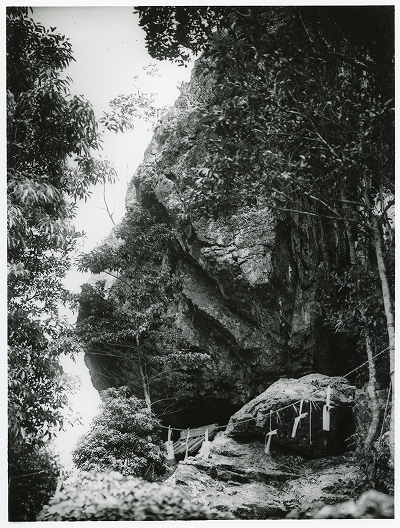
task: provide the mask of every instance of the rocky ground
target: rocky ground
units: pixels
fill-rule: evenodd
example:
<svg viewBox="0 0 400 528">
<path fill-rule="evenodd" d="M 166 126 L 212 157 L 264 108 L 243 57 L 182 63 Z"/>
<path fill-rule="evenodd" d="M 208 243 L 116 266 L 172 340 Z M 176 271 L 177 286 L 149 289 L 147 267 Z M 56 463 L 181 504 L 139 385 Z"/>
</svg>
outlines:
<svg viewBox="0 0 400 528">
<path fill-rule="evenodd" d="M 325 512 L 318 518 L 358 518 L 363 515 L 355 503 L 348 499 L 359 498 L 365 488 L 365 476 L 350 456 L 339 456 L 325 457 L 311 460 L 297 454 L 290 454 L 275 450 L 268 456 L 264 451 L 264 443 L 261 438 L 233 439 L 220 432 L 211 445 L 211 454 L 208 460 L 204 460 L 199 457 L 189 457 L 186 462 L 180 462 L 173 473 L 166 482 L 178 489 L 180 493 L 194 502 L 209 505 L 223 511 L 230 511 L 237 519 L 265 519 L 304 518 L 318 516 L 318 512 Z M 372 503 L 379 503 L 379 517 L 391 518 L 393 514 L 393 499 L 377 492 L 372 492 L 375 496 L 363 498 L 362 507 L 370 512 Z M 344 510 L 333 506 L 345 502 Z"/>
</svg>

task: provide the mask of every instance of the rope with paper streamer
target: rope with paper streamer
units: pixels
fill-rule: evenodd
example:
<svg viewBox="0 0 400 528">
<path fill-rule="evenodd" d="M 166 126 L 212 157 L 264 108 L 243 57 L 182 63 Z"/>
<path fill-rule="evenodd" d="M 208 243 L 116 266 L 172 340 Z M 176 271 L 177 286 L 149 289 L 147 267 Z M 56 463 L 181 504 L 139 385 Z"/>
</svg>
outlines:
<svg viewBox="0 0 400 528">
<path fill-rule="evenodd" d="M 281 423 L 280 412 L 293 406 L 296 413 L 291 436 L 295 438 L 300 421 L 309 415 L 309 441 L 312 445 L 312 414 L 317 408 L 317 402 L 311 400 L 311 398 L 325 389 L 318 387 L 305 399 L 303 398 L 282 407 L 269 411 L 269 431 L 266 433 L 264 447 L 265 454 L 269 455 L 270 453 L 272 436 L 278 434 L 278 421 Z M 326 399 L 323 408 L 322 425 L 324 431 L 330 431 L 330 412 L 333 407 L 331 400 L 331 389 L 340 382 L 340 379 L 326 387 Z M 205 439 L 201 447 L 200 454 L 203 458 L 208 458 L 209 454 L 210 442 L 208 439 L 208 430 L 205 431 Z M 161 425 L 162 428 L 168 429 L 167 451 L 171 442 L 172 445 L 171 436 L 171 431 L 188 431 L 186 442 L 188 442 L 189 434 L 189 429 L 174 428 Z M 366 361 L 340 378 L 346 378 L 369 363 Z M 276 415 L 276 428 L 272 430 L 272 414 Z M 390 349 L 387 347 L 372 357 L 374 359 Z M 250 418 L 241 420 L 238 423 L 242 424 L 254 420 L 254 416 Z M 303 412 L 304 401 L 309 403 L 308 412 Z M 228 424 L 221 426 L 214 428 L 220 430 L 226 428 Z M 185 460 L 188 458 L 188 449 L 186 449 Z"/>
</svg>

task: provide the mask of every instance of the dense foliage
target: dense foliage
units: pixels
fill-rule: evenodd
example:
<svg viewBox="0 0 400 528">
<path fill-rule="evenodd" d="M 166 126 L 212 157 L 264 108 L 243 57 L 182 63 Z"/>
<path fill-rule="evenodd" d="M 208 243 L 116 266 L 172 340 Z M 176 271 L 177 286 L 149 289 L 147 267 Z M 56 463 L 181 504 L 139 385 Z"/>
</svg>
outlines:
<svg viewBox="0 0 400 528">
<path fill-rule="evenodd" d="M 139 25 L 146 31 L 146 43 L 149 54 L 156 59 L 163 60 L 167 59 L 175 61 L 182 65 L 187 63 L 192 53 L 197 53 L 203 50 L 214 30 L 229 25 L 229 20 L 232 20 L 231 14 L 232 8 L 199 6 L 182 7 L 172 6 L 163 6 L 155 9 L 151 7 L 138 6 L 134 9 L 139 15 Z"/>
<path fill-rule="evenodd" d="M 116 471 L 109 473 L 82 473 L 77 479 L 73 478 L 66 482 L 60 493 L 50 501 L 37 518 L 38 521 L 161 521 L 194 520 L 215 520 L 230 519 L 231 516 L 203 505 L 195 504 L 188 500 L 183 498 L 169 486 L 147 483 L 132 477 L 125 477 Z"/>
<path fill-rule="evenodd" d="M 393 144 L 387 133 L 393 123 L 393 111 L 386 87 L 382 91 L 379 76 L 361 65 L 354 66 L 345 60 L 340 61 L 313 38 L 298 27 L 296 18 L 290 18 L 275 29 L 276 19 L 270 32 L 261 32 L 259 26 L 248 27 L 235 38 L 228 34 L 215 35 L 208 46 L 207 59 L 199 64 L 200 76 L 212 75 L 216 80 L 212 95 L 202 113 L 202 121 L 208 137 L 207 154 L 202 167 L 196 167 L 192 178 L 194 207 L 210 214 L 220 215 L 244 204 L 253 204 L 262 197 L 269 197 L 271 206 L 308 212 L 341 220 L 347 216 L 343 210 L 343 199 L 362 204 L 363 175 L 373 176 L 370 190 L 373 199 L 382 184 L 387 192 L 393 191 Z M 330 36 L 330 27 L 321 23 L 317 26 Z M 351 50 L 352 56 L 362 55 L 355 45 Z M 354 214 L 362 215 L 366 211 L 355 209 Z M 263 15 L 268 25 L 268 11 Z M 350 222 L 365 220 L 350 218 Z"/>
<path fill-rule="evenodd" d="M 76 328 L 87 354 L 95 368 L 94 373 L 118 385 L 126 385 L 137 395 L 145 400 L 150 409 L 154 403 L 158 414 L 190 400 L 196 381 L 196 369 L 209 356 L 196 350 L 185 341 L 173 324 L 175 313 L 168 313 L 169 306 L 175 303 L 176 278 L 168 258 L 173 236 L 171 231 L 163 220 L 154 218 L 149 212 L 134 204 L 128 211 L 122 222 L 104 242 L 90 253 L 82 256 L 81 267 L 97 274 L 103 273 L 112 280 L 100 280 L 93 284 L 85 284 L 79 297 L 80 309 Z M 163 397 L 156 402 L 152 397 L 152 389 Z"/>
<path fill-rule="evenodd" d="M 360 204 L 360 208 L 352 208 L 352 213 L 362 217 L 347 219 L 352 222 L 365 220 L 362 205 L 363 180 L 367 171 L 370 200 L 374 199 L 382 186 L 385 192 L 393 192 L 393 53 L 393 11 L 389 8 L 280 8 L 138 7 L 141 24 L 145 28 L 151 54 L 175 55 L 183 47 L 194 50 L 203 49 L 205 58 L 196 67 L 199 77 L 213 75 L 214 83 L 211 97 L 201 108 L 202 123 L 208 137 L 207 151 L 201 167 L 196 165 L 191 183 L 194 188 L 193 205 L 194 210 L 220 215 L 243 204 L 253 204 L 262 197 L 272 198 L 284 209 L 296 209 L 340 220 L 347 217 L 343 200 Z M 202 23 L 205 28 L 200 42 L 189 35 Z M 211 28 L 219 26 L 219 32 L 211 34 Z M 389 29 L 384 32 L 379 29 L 384 25 Z"/>
<path fill-rule="evenodd" d="M 99 146 L 97 124 L 92 107 L 83 97 L 70 92 L 68 79 L 62 72 L 73 59 L 71 43 L 54 28 L 47 29 L 29 17 L 28 8 L 9 8 L 6 17 L 7 86 L 7 125 L 8 317 L 9 431 L 10 483 L 18 480 L 19 484 L 10 487 L 10 502 L 15 505 L 10 510 L 11 516 L 28 503 L 25 516 L 34 516 L 54 482 L 50 474 L 47 487 L 37 480 L 37 486 L 28 485 L 29 475 L 41 465 L 48 471 L 46 456 L 37 451 L 62 427 L 64 416 L 62 409 L 67 403 L 73 384 L 64 374 L 59 359 L 62 354 L 74 354 L 78 349 L 69 327 L 59 314 L 59 306 L 72 300 L 62 283 L 70 264 L 70 256 L 81 234 L 76 232 L 72 224 L 77 199 L 87 199 L 90 185 L 114 177 L 113 173 L 91 155 Z"/>
<path fill-rule="evenodd" d="M 112 388 L 101 392 L 102 404 L 99 415 L 94 418 L 90 431 L 82 437 L 73 453 L 73 461 L 80 470 L 103 472 L 117 471 L 125 475 L 131 475 L 151 480 L 157 475 L 163 474 L 165 470 L 163 445 L 160 438 L 160 428 L 159 423 L 147 408 L 145 402 L 133 396 L 127 397 L 125 388 L 121 389 Z"/>
<path fill-rule="evenodd" d="M 34 521 L 36 516 L 54 493 L 56 487 L 59 470 L 58 467 L 58 461 L 54 454 L 46 448 L 41 448 L 34 445 L 30 445 L 19 443 L 10 447 L 8 453 L 9 474 L 8 497 L 8 506 L 9 520 L 15 522 Z"/>
<path fill-rule="evenodd" d="M 288 21 L 295 18 L 298 24 L 296 33 L 289 36 L 287 40 L 297 39 L 300 31 L 308 42 L 318 45 L 324 44 L 327 50 L 336 55 L 339 60 L 347 59 L 352 63 L 358 63 L 376 71 L 388 72 L 392 66 L 394 45 L 393 36 L 393 10 L 391 6 L 376 7 L 354 6 L 345 9 L 335 6 L 312 7 L 294 6 L 284 8 L 259 6 L 136 6 L 135 10 L 139 15 L 139 23 L 146 33 L 146 44 L 150 55 L 160 60 L 168 59 L 185 64 L 190 58 L 190 54 L 206 53 L 212 41 L 211 37 L 217 33 L 226 33 L 236 41 L 248 31 L 256 28 L 272 37 L 278 28 L 283 28 Z M 350 45 L 355 42 L 360 46 L 361 56 L 341 55 L 336 46 L 339 40 L 348 40 Z M 386 84 L 389 92 L 393 90 L 394 75 L 392 71 L 388 77 L 381 79 L 382 84 Z"/>
<path fill-rule="evenodd" d="M 58 304 L 68 302 L 69 295 L 61 283 L 70 264 L 68 256 L 78 235 L 70 224 L 73 213 L 72 199 L 85 195 L 95 177 L 79 170 L 72 171 L 67 162 L 71 155 L 77 156 L 81 162 L 90 163 L 89 150 L 96 147 L 96 122 L 90 105 L 80 97 L 69 95 L 68 82 L 59 75 L 72 59 L 71 46 L 67 39 L 53 30 L 48 30 L 28 17 L 26 9 L 10 8 L 7 13 L 7 171 L 8 227 L 8 301 L 9 319 L 10 433 L 13 443 L 30 434 L 32 441 L 39 441 L 55 427 L 61 426 L 61 416 L 56 410 L 66 402 L 68 386 L 61 378 L 62 370 L 57 360 L 60 350 L 55 341 L 60 337 L 66 337 L 66 326 L 58 315 Z"/>
</svg>

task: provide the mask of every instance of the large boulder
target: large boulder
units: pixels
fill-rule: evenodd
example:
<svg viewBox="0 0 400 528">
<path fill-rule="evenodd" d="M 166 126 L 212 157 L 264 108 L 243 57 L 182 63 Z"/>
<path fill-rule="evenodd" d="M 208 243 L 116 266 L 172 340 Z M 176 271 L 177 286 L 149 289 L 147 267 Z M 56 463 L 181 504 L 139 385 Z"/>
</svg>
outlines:
<svg viewBox="0 0 400 528">
<path fill-rule="evenodd" d="M 198 455 L 178 464 L 176 470 L 166 483 L 179 491 L 180 495 L 196 504 L 200 504 L 231 513 L 238 519 L 282 519 L 288 516 L 292 518 L 308 518 L 326 504 L 340 503 L 352 497 L 358 497 L 365 479 L 363 472 L 351 459 L 341 456 L 313 459 L 309 459 L 300 455 L 273 451 L 270 456 L 264 453 L 264 442 L 259 438 L 248 439 L 228 437 L 223 433 L 219 433 L 212 442 L 209 459 L 204 460 Z"/>
<path fill-rule="evenodd" d="M 243 437 L 255 435 L 265 436 L 270 430 L 277 430 L 276 434 L 272 435 L 271 446 L 277 445 L 286 447 L 311 457 L 317 457 L 341 454 L 346 450 L 346 441 L 354 431 L 354 424 L 351 410 L 354 403 L 355 388 L 344 377 L 331 377 L 320 374 L 310 374 L 298 379 L 283 378 L 271 385 L 268 389 L 245 405 L 231 417 L 226 431 L 227 435 L 235 437 Z M 329 400 L 331 407 L 329 411 L 329 430 L 324 430 L 323 418 L 324 406 L 327 402 L 328 386 L 330 394 Z M 303 417 L 297 421 L 297 429 L 294 425 L 301 411 Z"/>
<path fill-rule="evenodd" d="M 227 437 L 220 432 L 211 444 L 211 454 L 207 460 L 203 460 L 198 456 L 189 458 L 184 462 L 179 463 L 175 473 L 168 479 L 167 483 L 179 490 L 180 494 L 194 503 L 211 506 L 216 509 L 229 512 L 239 519 L 284 519 L 289 510 L 285 502 L 285 497 L 282 493 L 282 488 L 288 480 L 297 479 L 299 474 L 281 465 L 280 461 L 267 456 L 262 456 L 263 450 L 262 442 L 258 441 L 253 442 L 239 441 Z"/>
</svg>

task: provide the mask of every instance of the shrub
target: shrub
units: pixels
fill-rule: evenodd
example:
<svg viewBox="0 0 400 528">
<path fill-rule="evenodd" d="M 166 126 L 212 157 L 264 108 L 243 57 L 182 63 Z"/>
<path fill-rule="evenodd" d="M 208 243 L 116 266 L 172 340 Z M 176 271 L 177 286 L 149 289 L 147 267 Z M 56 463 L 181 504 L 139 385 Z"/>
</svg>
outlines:
<svg viewBox="0 0 400 528">
<path fill-rule="evenodd" d="M 65 482 L 64 487 L 43 509 L 36 521 L 133 521 L 196 520 L 227 519 L 232 518 L 229 514 L 223 513 L 203 505 L 195 504 L 181 497 L 178 492 L 169 486 L 146 482 L 142 480 L 116 472 L 105 473 L 83 472 L 76 478 L 72 478 Z"/>
<path fill-rule="evenodd" d="M 77 447 L 73 453 L 73 459 L 76 466 L 84 471 L 117 471 L 125 475 L 132 475 L 150 479 L 165 472 L 165 462 L 164 449 L 160 434 L 160 423 L 147 408 L 145 402 L 133 396 L 127 398 L 124 394 L 124 388 L 118 389 L 113 388 L 102 391 L 101 395 L 103 400 L 100 413 L 93 421 L 93 425 L 90 431 L 79 440 Z"/>
<path fill-rule="evenodd" d="M 57 483 L 57 477 L 59 472 L 55 455 L 48 448 L 33 446 L 23 442 L 9 447 L 8 459 L 9 465 L 8 509 L 9 521 L 14 522 L 19 522 L 34 521 L 36 516 L 55 491 Z"/>
</svg>

